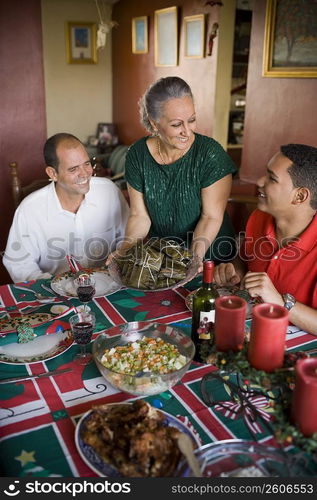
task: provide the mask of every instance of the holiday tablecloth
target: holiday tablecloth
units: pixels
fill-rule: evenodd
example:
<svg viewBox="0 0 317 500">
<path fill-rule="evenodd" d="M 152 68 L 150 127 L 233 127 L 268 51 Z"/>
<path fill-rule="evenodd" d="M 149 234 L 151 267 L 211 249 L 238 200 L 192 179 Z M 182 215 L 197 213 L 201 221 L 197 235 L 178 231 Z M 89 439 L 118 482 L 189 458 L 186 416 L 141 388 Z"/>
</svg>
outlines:
<svg viewBox="0 0 317 500">
<path fill-rule="evenodd" d="M 79 418 L 95 404 L 132 400 L 133 396 L 118 391 L 109 385 L 100 374 L 94 362 L 80 368 L 71 361 L 78 347 L 75 343 L 61 354 L 51 359 L 30 364 L 9 364 L 0 362 L 0 379 L 27 374 L 35 374 L 51 370 L 70 368 L 69 372 L 62 375 L 33 379 L 0 385 L 0 443 L 2 475 L 12 477 L 33 476 L 92 477 L 96 474 L 82 461 L 75 446 L 74 431 Z M 203 402 L 200 387 L 202 377 L 216 368 L 211 365 L 193 364 L 181 381 L 169 391 L 145 399 L 155 406 L 176 416 L 198 433 L 202 444 L 214 441 L 233 438 L 250 439 L 250 422 L 245 412 L 233 411 L 229 403 L 226 411 L 222 404 L 209 407 Z M 184 299 L 192 286 L 158 292 L 145 292 L 128 289 L 122 289 L 106 297 L 95 298 L 89 305 L 96 314 L 96 327 L 94 337 L 100 332 L 112 326 L 132 321 L 156 321 L 177 326 L 190 336 L 191 314 L 185 304 Z M 27 289 L 40 290 L 41 281 L 24 283 L 25 292 L 8 285 L 0 286 L 0 318 L 18 315 L 42 304 Z M 317 347 L 317 338 L 290 326 L 287 338 L 287 348 L 291 350 L 299 348 L 304 350 Z M 273 443 L 274 439 L 265 424 L 260 420 L 252 429 L 258 442 Z M 67 322 L 67 318 L 51 319 L 45 326 L 49 332 L 56 331 Z M 217 402 L 231 401 L 225 387 L 220 384 L 214 389 Z M 271 410 L 269 401 L 262 397 L 253 402 L 269 418 Z M 78 299 L 70 299 L 74 306 L 79 306 Z M 59 298 L 51 299 L 57 304 L 63 304 Z"/>
</svg>

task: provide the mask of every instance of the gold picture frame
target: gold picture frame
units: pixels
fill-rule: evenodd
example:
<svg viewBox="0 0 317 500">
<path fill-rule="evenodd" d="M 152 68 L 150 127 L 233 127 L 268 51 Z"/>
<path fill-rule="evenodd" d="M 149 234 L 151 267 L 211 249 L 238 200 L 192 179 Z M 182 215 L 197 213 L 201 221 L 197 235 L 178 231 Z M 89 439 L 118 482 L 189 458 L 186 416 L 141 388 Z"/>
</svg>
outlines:
<svg viewBox="0 0 317 500">
<path fill-rule="evenodd" d="M 132 18 L 132 53 L 137 54 L 141 54 L 148 53 L 148 20 L 147 16 L 136 17 Z"/>
<path fill-rule="evenodd" d="M 184 17 L 184 56 L 187 58 L 203 58 L 205 53 L 205 14 L 200 14 L 198 15 L 188 16 Z"/>
<path fill-rule="evenodd" d="M 96 34 L 96 24 L 92 22 L 67 22 L 66 27 L 66 42 L 67 62 L 70 64 L 97 64 Z"/>
<path fill-rule="evenodd" d="M 313 14 L 309 9 L 315 9 L 315 16 L 317 13 L 317 5 L 309 2 L 305 3 L 298 1 L 298 6 L 300 9 L 300 16 L 293 0 L 291 5 L 289 0 L 267 0 L 264 43 L 263 66 L 262 75 L 266 77 L 307 78 L 317 78 L 317 37 L 315 33 L 309 31 L 313 25 L 310 21 Z"/>
<path fill-rule="evenodd" d="M 168 8 L 156 10 L 154 12 L 155 50 L 155 66 L 178 66 L 178 8 L 174 6 Z"/>
</svg>

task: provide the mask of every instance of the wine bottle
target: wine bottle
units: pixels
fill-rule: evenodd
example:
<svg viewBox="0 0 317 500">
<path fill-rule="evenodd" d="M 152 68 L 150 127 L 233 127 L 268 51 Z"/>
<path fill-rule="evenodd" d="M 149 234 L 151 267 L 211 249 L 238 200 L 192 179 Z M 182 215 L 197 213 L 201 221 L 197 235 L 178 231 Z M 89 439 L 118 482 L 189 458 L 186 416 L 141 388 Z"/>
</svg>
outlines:
<svg viewBox="0 0 317 500">
<path fill-rule="evenodd" d="M 210 260 L 206 260 L 203 264 L 203 282 L 202 287 L 197 290 L 193 297 L 192 316 L 192 330 L 191 337 L 195 345 L 196 349 L 194 360 L 196 361 L 203 362 L 201 355 L 201 347 L 206 344 L 211 345 L 213 341 L 214 332 L 215 300 L 219 295 L 213 283 L 213 278 L 214 262 Z"/>
</svg>

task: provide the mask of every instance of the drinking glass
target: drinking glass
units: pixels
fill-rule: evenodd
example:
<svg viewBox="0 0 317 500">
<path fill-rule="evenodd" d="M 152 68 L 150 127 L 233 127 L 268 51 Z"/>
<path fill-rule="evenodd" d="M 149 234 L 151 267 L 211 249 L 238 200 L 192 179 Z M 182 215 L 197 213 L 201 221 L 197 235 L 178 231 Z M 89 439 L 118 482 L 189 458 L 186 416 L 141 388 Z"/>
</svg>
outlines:
<svg viewBox="0 0 317 500">
<path fill-rule="evenodd" d="M 88 309 L 86 306 L 87 302 L 89 302 L 93 297 L 95 293 L 95 280 L 90 275 L 85 273 L 78 276 L 74 281 L 74 287 L 75 285 L 77 295 L 79 300 L 84 303 L 84 310 L 88 313 Z"/>
<path fill-rule="evenodd" d="M 71 316 L 69 320 L 71 329 L 73 334 L 74 340 L 79 346 L 80 350 L 73 359 L 80 364 L 83 365 L 87 364 L 92 358 L 92 354 L 86 351 L 86 346 L 90 343 L 95 325 L 95 313 L 88 311 L 90 312 L 83 311 Z"/>
</svg>

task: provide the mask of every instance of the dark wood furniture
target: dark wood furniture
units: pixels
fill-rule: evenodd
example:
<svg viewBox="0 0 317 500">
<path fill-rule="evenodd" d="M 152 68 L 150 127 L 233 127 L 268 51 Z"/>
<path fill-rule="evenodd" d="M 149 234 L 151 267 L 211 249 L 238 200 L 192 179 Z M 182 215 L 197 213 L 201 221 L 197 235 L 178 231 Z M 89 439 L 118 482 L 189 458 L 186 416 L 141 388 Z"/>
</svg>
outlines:
<svg viewBox="0 0 317 500">
<path fill-rule="evenodd" d="M 12 162 L 8 165 L 10 166 L 11 178 L 12 193 L 15 207 L 17 207 L 22 200 L 24 198 L 32 192 L 45 186 L 52 181 L 48 178 L 44 179 L 39 179 L 33 180 L 29 185 L 22 186 L 21 180 L 19 176 L 19 172 L 17 162 Z"/>
</svg>

